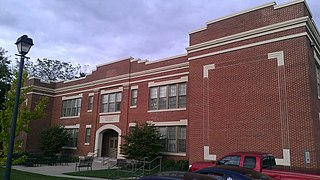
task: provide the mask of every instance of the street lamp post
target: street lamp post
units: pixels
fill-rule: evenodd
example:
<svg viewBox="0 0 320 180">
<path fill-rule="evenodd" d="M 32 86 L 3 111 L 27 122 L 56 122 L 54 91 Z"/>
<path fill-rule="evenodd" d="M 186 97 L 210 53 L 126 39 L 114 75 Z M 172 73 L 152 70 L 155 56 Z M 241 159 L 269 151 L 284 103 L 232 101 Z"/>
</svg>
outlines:
<svg viewBox="0 0 320 180">
<path fill-rule="evenodd" d="M 15 54 L 20 57 L 20 63 L 18 76 L 17 83 L 14 108 L 12 119 L 10 133 L 10 137 L 8 151 L 7 159 L 6 163 L 5 180 L 10 180 L 11 169 L 12 161 L 12 156 L 14 147 L 14 143 L 16 126 L 17 117 L 18 113 L 19 101 L 21 85 L 23 69 L 25 56 L 33 45 L 33 40 L 26 35 L 24 35 L 19 38 L 18 38 L 16 43 L 19 54 Z"/>
</svg>

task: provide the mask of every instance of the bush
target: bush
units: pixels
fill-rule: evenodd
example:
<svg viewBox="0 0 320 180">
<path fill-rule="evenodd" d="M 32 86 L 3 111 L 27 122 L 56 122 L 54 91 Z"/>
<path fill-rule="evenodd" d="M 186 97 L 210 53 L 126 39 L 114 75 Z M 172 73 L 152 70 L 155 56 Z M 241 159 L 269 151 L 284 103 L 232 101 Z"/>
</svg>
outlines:
<svg viewBox="0 0 320 180">
<path fill-rule="evenodd" d="M 188 169 L 188 165 L 189 165 L 187 160 L 180 160 L 177 162 L 176 162 L 173 160 L 164 160 L 162 163 L 162 171 L 187 171 Z"/>
<path fill-rule="evenodd" d="M 181 171 L 187 171 L 189 167 L 189 164 L 187 160 L 180 160 L 176 163 L 175 164 L 175 169 Z"/>
<path fill-rule="evenodd" d="M 173 160 L 164 160 L 162 163 L 162 170 L 165 171 L 174 170 L 175 165 L 175 161 Z"/>
</svg>

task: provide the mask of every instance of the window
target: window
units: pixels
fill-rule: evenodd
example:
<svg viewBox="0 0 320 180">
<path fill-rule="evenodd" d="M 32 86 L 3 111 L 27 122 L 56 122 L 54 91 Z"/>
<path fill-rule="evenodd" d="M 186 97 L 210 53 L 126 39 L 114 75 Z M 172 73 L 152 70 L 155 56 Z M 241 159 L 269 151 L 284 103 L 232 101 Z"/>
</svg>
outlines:
<svg viewBox="0 0 320 180">
<path fill-rule="evenodd" d="M 183 84 L 179 84 L 179 96 L 178 94 L 179 98 L 179 108 L 185 108 L 186 106 L 186 83 L 181 83 Z"/>
<path fill-rule="evenodd" d="M 244 162 L 243 167 L 253 169 L 256 167 L 256 158 L 254 157 L 247 156 L 244 158 Z"/>
<path fill-rule="evenodd" d="M 91 128 L 86 128 L 86 134 L 85 139 L 85 143 L 88 143 L 89 145 L 90 140 L 90 136 Z"/>
<path fill-rule="evenodd" d="M 227 156 L 225 157 L 221 160 L 219 161 L 225 165 L 234 165 L 239 166 L 240 164 L 240 156 Z"/>
<path fill-rule="evenodd" d="M 185 153 L 186 151 L 186 127 L 184 126 L 170 126 L 168 127 L 158 127 L 160 133 L 162 137 L 163 151 L 166 152 L 181 153 Z"/>
<path fill-rule="evenodd" d="M 151 110 L 168 109 L 181 108 L 185 108 L 186 106 L 186 83 L 178 83 L 180 84 L 175 84 L 162 86 L 154 87 L 150 88 L 150 96 L 149 109 Z"/>
<path fill-rule="evenodd" d="M 265 156 L 264 158 L 263 156 L 262 164 L 262 168 L 267 168 L 268 167 L 275 166 L 276 165 L 275 158 L 272 156 Z"/>
<path fill-rule="evenodd" d="M 167 86 L 160 86 L 159 91 L 159 109 L 167 109 Z"/>
<path fill-rule="evenodd" d="M 139 90 L 135 89 L 131 91 L 131 106 L 136 106 L 137 102 L 137 95 L 138 91 Z"/>
<path fill-rule="evenodd" d="M 71 129 L 66 129 L 67 133 L 68 131 L 69 136 L 69 140 L 66 146 L 69 147 L 77 147 L 78 137 L 78 128 L 73 128 Z"/>
<path fill-rule="evenodd" d="M 150 109 L 153 110 L 158 109 L 158 87 L 152 87 L 154 88 L 150 88 Z"/>
<path fill-rule="evenodd" d="M 63 100 L 62 105 L 62 109 L 61 116 L 64 117 L 80 116 L 81 102 L 81 98 L 76 98 L 78 99 Z"/>
<path fill-rule="evenodd" d="M 101 111 L 102 113 L 109 112 L 119 112 L 121 109 L 121 103 L 122 95 L 120 91 L 119 93 L 115 93 L 107 94 L 102 95 L 102 102 Z"/>
<path fill-rule="evenodd" d="M 93 106 L 93 96 L 89 96 L 88 109 L 89 111 L 92 110 Z"/>
<path fill-rule="evenodd" d="M 316 69 L 317 83 L 318 97 L 320 97 L 320 69 L 319 65 L 316 65 Z"/>
</svg>

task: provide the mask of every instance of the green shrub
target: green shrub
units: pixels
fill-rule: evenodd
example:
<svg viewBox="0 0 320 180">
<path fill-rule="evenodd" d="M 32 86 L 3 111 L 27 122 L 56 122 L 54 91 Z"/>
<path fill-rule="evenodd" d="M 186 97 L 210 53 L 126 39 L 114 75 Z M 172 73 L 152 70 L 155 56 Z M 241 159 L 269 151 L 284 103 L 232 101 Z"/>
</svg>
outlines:
<svg viewBox="0 0 320 180">
<path fill-rule="evenodd" d="M 187 171 L 189 167 L 189 164 L 187 160 L 178 160 L 180 161 L 176 162 L 174 168 L 175 166 L 175 170 L 183 171 Z"/>
<path fill-rule="evenodd" d="M 162 163 L 162 170 L 165 171 L 174 170 L 175 162 L 174 160 L 164 160 Z"/>
</svg>

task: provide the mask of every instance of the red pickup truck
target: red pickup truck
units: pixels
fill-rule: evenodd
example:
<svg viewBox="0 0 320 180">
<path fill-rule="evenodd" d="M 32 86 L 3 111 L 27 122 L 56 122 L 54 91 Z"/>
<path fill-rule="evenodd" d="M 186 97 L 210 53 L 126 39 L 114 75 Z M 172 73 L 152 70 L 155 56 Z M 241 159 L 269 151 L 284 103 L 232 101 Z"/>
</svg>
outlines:
<svg viewBox="0 0 320 180">
<path fill-rule="evenodd" d="M 245 152 L 240 152 L 236 153 L 233 153 L 223 157 L 219 161 L 213 162 L 200 162 L 194 163 L 189 166 L 189 173 L 206 167 L 220 165 L 231 165 L 244 167 L 249 168 L 262 173 L 273 178 L 277 180 L 302 180 L 300 179 L 307 180 L 320 180 L 320 169 L 299 168 L 295 168 L 286 166 L 277 166 L 273 155 L 269 153 Z"/>
</svg>

